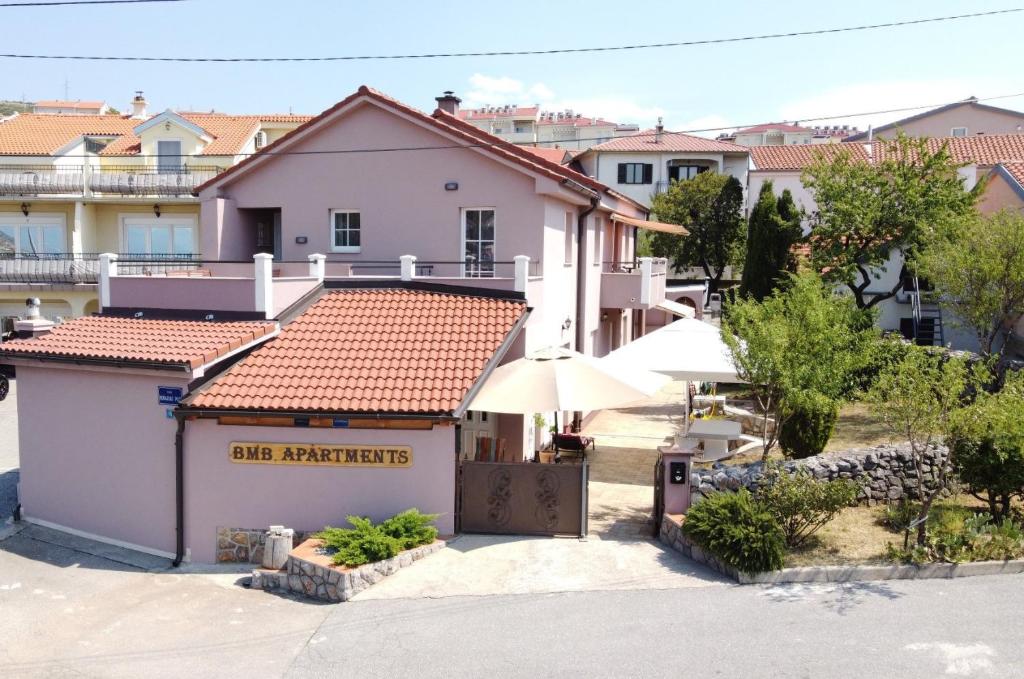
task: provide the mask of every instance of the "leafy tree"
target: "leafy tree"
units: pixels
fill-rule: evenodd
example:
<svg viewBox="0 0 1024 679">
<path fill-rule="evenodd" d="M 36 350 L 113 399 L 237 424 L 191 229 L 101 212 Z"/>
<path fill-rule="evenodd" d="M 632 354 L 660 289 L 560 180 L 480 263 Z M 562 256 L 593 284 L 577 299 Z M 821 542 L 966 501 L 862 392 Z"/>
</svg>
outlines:
<svg viewBox="0 0 1024 679">
<path fill-rule="evenodd" d="M 973 214 L 981 183 L 970 192 L 965 191 L 958 171 L 961 166 L 954 161 L 945 144 L 932 152 L 926 139 L 912 139 L 901 134 L 894 140 L 873 145 L 874 160 L 870 163 L 855 159 L 844 149 L 827 158 L 822 155 L 803 173 L 802 182 L 814 194 L 818 212 L 812 217 L 811 265 L 831 282 L 849 287 L 859 308 L 870 308 L 896 295 L 902 289 L 902 279 L 886 290 L 868 295 L 867 290 L 877 284 L 893 251 L 901 252 L 909 269 L 914 270 L 920 254 L 936 241 L 945 237 L 952 225 Z"/>
<path fill-rule="evenodd" d="M 984 356 L 998 356 L 1014 325 L 1024 314 L 1024 215 L 1017 212 L 1002 211 L 990 216 L 980 216 L 966 220 L 963 228 L 955 237 L 933 245 L 921 258 L 920 269 L 933 285 L 943 304 L 955 313 L 955 321 L 974 330 Z"/>
<path fill-rule="evenodd" d="M 763 300 L 741 299 L 729 305 L 722 324 L 722 338 L 728 347 L 739 377 L 748 383 L 765 417 L 762 424 L 763 456 L 766 460 L 787 419 L 804 407 L 813 407 L 824 397 L 837 402 L 849 396 L 870 355 L 870 346 L 878 340 L 869 317 L 853 304 L 849 297 L 839 297 L 813 273 L 790 276 L 788 285 Z M 775 419 L 775 428 L 768 428 L 768 418 Z"/>
<path fill-rule="evenodd" d="M 699 265 L 710 280 L 711 291 L 717 291 L 725 268 L 741 262 L 744 239 L 743 200 L 743 187 L 735 177 L 711 172 L 703 172 L 690 179 L 673 182 L 666 192 L 656 195 L 652 201 L 652 209 L 662 221 L 684 226 L 690 233 L 686 236 L 656 233 L 650 240 L 651 251 L 656 256 L 670 258 L 675 269 Z"/>
<path fill-rule="evenodd" d="M 751 212 L 748 224 L 746 255 L 740 289 L 741 296 L 750 296 L 757 300 L 761 300 L 768 296 L 777 285 L 783 273 L 792 267 L 791 247 L 800 236 L 800 215 L 788 189 L 776 200 L 771 181 L 765 181 L 761 187 L 758 200 Z"/>
<path fill-rule="evenodd" d="M 927 543 L 927 518 L 935 498 L 951 484 L 951 456 L 947 455 L 935 470 L 935 483 L 928 483 L 925 467 L 928 463 L 926 456 L 932 445 L 948 439 L 965 407 L 965 395 L 978 384 L 977 378 L 963 359 L 930 352 L 923 347 L 913 346 L 900 361 L 883 369 L 867 396 L 872 408 L 894 437 L 908 441 L 916 475 L 916 483 L 920 506 L 917 521 L 917 545 L 924 548 Z"/>
<path fill-rule="evenodd" d="M 971 408 L 970 417 L 966 418 L 954 428 L 950 446 L 952 452 L 954 469 L 973 495 L 988 504 L 990 514 L 997 523 L 1001 523 L 1009 514 L 1013 498 L 1024 498 L 1024 376 L 1016 374 L 1000 392 L 992 395 L 983 395 Z"/>
<path fill-rule="evenodd" d="M 829 522 L 843 509 L 855 504 L 859 491 L 858 485 L 853 480 L 841 479 L 818 482 L 807 469 L 800 469 L 790 475 L 779 465 L 770 465 L 760 483 L 755 498 L 776 520 L 783 530 L 787 547 L 795 549 L 818 530 Z"/>
</svg>

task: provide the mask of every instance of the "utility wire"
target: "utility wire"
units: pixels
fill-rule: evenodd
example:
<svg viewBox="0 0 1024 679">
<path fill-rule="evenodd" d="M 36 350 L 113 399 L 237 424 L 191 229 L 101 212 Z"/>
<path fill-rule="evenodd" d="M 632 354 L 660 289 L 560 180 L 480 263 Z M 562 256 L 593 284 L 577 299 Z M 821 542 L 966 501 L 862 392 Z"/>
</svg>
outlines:
<svg viewBox="0 0 1024 679">
<path fill-rule="evenodd" d="M 308 150 L 304 151 L 259 151 L 249 154 L 226 154 L 229 155 L 321 155 L 421 151 L 460 149 L 489 148 L 503 146 L 511 142 L 500 141 L 458 144 L 377 148 Z M 796 118 L 789 122 L 830 120 L 934 108 L 965 102 L 961 100 L 936 104 L 928 104 L 863 112 L 814 117 Z M 657 133 L 653 131 L 609 138 L 605 136 L 600 137 L 516 143 L 516 146 L 527 148 L 539 145 L 598 141 L 602 142 L 623 139 L 644 139 L 654 137 Z M 764 123 L 760 123 L 704 128 L 696 128 L 680 130 L 663 130 L 662 135 L 699 133 L 741 129 Z M 973 99 L 975 103 L 1024 96 L 1024 91 Z M 125 157 L 140 158 L 176 157 L 168 154 L 134 154 Z M 61 158 L 95 158 L 95 154 L 60 155 Z M 197 158 L 183 154 L 179 157 Z M 778 121 L 782 125 L 788 121 Z"/>
<path fill-rule="evenodd" d="M 248 62 L 324 62 L 370 60 L 398 60 L 479 57 L 546 55 L 603 52 L 681 47 L 744 42 L 805 36 L 832 34 L 916 25 L 1024 12 L 1024 6 L 983 12 L 843 27 L 723 38 L 658 43 L 535 50 L 521 50 L 381 55 L 359 55 L 308 57 L 163 57 L 139 56 L 63 55 L 57 55 L 10 53 L 0 54 L 0 58 L 22 59 L 111 61 L 231 63 Z"/>
<path fill-rule="evenodd" d="M 93 5 L 130 4 L 155 3 L 184 2 L 188 0 L 54 0 L 50 1 L 14 2 L 6 2 L 0 3 L 0 7 L 39 7 L 60 6 Z"/>
</svg>

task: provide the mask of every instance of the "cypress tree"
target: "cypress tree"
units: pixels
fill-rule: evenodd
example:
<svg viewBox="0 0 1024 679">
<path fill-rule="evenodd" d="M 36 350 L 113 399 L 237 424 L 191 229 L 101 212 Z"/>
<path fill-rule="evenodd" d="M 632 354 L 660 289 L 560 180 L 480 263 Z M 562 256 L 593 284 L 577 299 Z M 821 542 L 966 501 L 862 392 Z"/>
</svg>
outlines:
<svg viewBox="0 0 1024 679">
<path fill-rule="evenodd" d="M 761 187 L 758 200 L 750 214 L 748 230 L 746 259 L 741 280 L 740 293 L 743 297 L 751 297 L 759 301 L 770 295 L 779 274 L 777 263 L 778 257 L 779 237 L 783 224 L 771 181 L 765 181 Z"/>
<path fill-rule="evenodd" d="M 777 207 L 779 215 L 783 223 L 782 228 L 782 236 L 779 240 L 776 250 L 776 261 L 778 269 L 793 273 L 797 273 L 797 261 L 791 247 L 803 237 L 803 231 L 801 222 L 803 214 L 796 204 L 789 189 L 784 189 L 778 200 Z"/>
</svg>

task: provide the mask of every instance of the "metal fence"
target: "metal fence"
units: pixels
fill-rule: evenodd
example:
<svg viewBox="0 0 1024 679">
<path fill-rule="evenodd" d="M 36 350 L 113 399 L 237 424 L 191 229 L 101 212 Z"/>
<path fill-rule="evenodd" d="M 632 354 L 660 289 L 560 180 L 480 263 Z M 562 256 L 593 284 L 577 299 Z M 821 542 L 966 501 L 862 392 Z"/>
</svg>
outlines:
<svg viewBox="0 0 1024 679">
<path fill-rule="evenodd" d="M 0 253 L 0 282 L 8 283 L 59 284 L 93 284 L 99 281 L 99 264 L 98 253 Z M 146 255 L 129 253 L 118 256 L 117 267 L 119 275 L 173 275 L 179 272 L 185 275 L 200 268 L 201 264 L 197 254 L 171 255 Z"/>
</svg>

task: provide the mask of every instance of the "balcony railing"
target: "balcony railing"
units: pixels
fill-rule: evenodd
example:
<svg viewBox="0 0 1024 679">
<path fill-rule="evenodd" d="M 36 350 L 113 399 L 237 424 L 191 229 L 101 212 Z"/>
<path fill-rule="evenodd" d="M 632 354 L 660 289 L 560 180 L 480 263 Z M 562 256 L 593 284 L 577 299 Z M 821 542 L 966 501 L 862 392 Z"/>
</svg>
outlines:
<svg viewBox="0 0 1024 679">
<path fill-rule="evenodd" d="M 62 195 L 86 196 L 94 194 L 106 195 L 172 197 L 189 195 L 200 185 L 216 176 L 223 169 L 216 166 L 194 165 L 185 164 L 181 168 L 168 170 L 138 165 L 108 166 L 70 165 L 0 165 L 0 195 L 13 196 Z"/>
<path fill-rule="evenodd" d="M 667 275 L 667 260 L 660 258 L 650 258 L 649 263 L 649 274 L 644 265 L 646 258 L 633 261 L 604 262 L 602 266 L 602 275 L 600 297 L 600 305 L 605 308 L 628 309 L 648 309 L 664 301 Z"/>
<path fill-rule="evenodd" d="M 186 165 L 179 169 L 170 171 L 136 166 L 102 166 L 91 171 L 88 176 L 88 187 L 90 191 L 97 193 L 131 196 L 178 196 L 191 194 L 194 189 L 217 175 L 221 170 L 214 166 L 192 166 Z"/>
<path fill-rule="evenodd" d="M 41 284 L 94 284 L 99 281 L 99 253 L 0 253 L 0 283 Z M 198 254 L 163 255 L 123 254 L 118 257 L 119 270 L 125 275 L 191 275 L 202 271 Z"/>
</svg>

